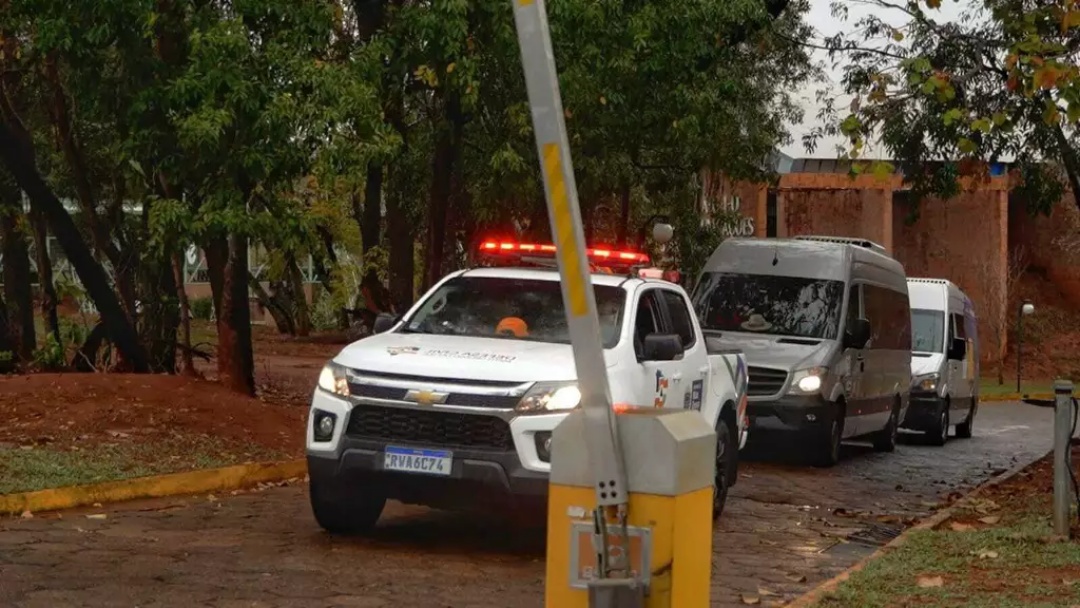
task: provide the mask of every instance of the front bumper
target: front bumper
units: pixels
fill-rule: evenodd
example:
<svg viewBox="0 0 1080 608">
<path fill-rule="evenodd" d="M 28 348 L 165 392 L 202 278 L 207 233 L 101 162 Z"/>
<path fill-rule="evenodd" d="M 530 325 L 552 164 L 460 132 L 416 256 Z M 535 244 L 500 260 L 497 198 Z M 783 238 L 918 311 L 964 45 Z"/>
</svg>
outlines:
<svg viewBox="0 0 1080 608">
<path fill-rule="evenodd" d="M 910 392 L 909 406 L 901 427 L 908 429 L 922 431 L 926 430 L 937 424 L 943 399 L 936 392 L 926 391 L 914 391 Z"/>
<path fill-rule="evenodd" d="M 389 498 L 403 502 L 450 509 L 487 507 L 493 503 L 540 502 L 546 501 L 549 475 L 524 469 L 515 452 L 476 451 L 432 446 L 412 446 L 402 442 L 394 442 L 394 446 L 436 449 L 449 449 L 454 453 L 450 476 L 441 476 L 388 471 L 383 468 L 385 443 L 345 437 L 340 458 L 309 454 L 307 458 L 310 477 L 339 483 L 356 484 L 375 489 Z"/>
<path fill-rule="evenodd" d="M 312 418 L 309 414 L 307 438 L 307 460 L 311 477 L 330 484 L 359 484 L 384 492 L 389 499 L 441 508 L 471 508 L 503 503 L 545 502 L 547 494 L 549 465 L 541 459 L 536 447 L 536 434 L 554 428 L 562 416 L 539 416 L 519 417 L 508 422 L 497 422 L 503 417 L 477 413 L 446 412 L 447 416 L 483 421 L 478 430 L 483 435 L 479 442 L 467 432 L 470 424 L 431 428 L 433 410 L 414 411 L 425 417 L 419 426 L 403 427 L 401 415 L 410 410 L 388 406 L 360 404 L 317 390 L 312 399 L 312 409 L 334 413 L 339 421 L 329 442 L 315 441 Z M 447 476 L 391 471 L 384 468 L 386 446 L 452 451 L 451 473 Z M 393 412 L 392 417 L 374 421 L 375 427 L 360 426 L 373 434 L 360 430 L 350 431 L 354 417 L 369 415 L 376 411 Z M 356 418 L 357 425 L 367 425 L 369 418 Z M 468 443 L 450 445 L 460 440 Z"/>
<path fill-rule="evenodd" d="M 836 404 L 827 400 L 820 395 L 786 395 L 769 401 L 749 401 L 747 408 L 752 431 L 781 431 L 811 434 L 828 429 L 836 413 Z"/>
</svg>

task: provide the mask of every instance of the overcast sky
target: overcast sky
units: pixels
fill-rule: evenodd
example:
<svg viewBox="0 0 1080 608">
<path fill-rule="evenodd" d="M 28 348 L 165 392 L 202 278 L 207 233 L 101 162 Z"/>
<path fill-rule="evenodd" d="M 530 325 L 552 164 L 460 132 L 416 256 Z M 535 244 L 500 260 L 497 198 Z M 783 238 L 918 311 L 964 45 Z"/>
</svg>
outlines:
<svg viewBox="0 0 1080 608">
<path fill-rule="evenodd" d="M 840 0 L 848 7 L 849 17 L 842 21 L 832 16 L 831 5 L 836 0 L 811 0 L 811 10 L 806 18 L 819 34 L 815 42 L 820 44 L 823 37 L 832 36 L 841 31 L 853 29 L 856 21 L 872 12 L 893 25 L 900 26 L 907 22 L 906 15 L 894 10 L 887 10 L 863 0 Z M 807 152 L 802 143 L 801 137 L 819 124 L 816 116 L 821 106 L 816 99 L 816 93 L 824 87 L 820 84 L 812 84 L 800 91 L 798 96 L 805 110 L 804 122 L 791 126 L 792 143 L 780 149 L 786 154 L 798 158 L 836 158 L 836 145 L 844 143 L 838 139 L 822 140 L 813 154 Z M 939 10 L 930 12 L 943 21 L 956 19 L 971 4 L 971 0 L 945 0 Z M 817 50 L 814 56 L 828 67 L 833 86 L 833 95 L 839 97 L 840 68 L 832 69 L 826 52 Z M 843 98 L 843 104 L 837 104 L 840 108 L 849 103 L 850 98 Z"/>
</svg>

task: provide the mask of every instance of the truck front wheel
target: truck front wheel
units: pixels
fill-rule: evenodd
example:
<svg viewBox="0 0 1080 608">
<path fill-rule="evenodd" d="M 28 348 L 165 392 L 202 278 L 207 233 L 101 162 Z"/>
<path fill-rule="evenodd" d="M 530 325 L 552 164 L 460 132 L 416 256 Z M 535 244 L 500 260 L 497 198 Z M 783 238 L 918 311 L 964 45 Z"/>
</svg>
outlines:
<svg viewBox="0 0 1080 608">
<path fill-rule="evenodd" d="M 832 418 L 824 427 L 818 431 L 812 442 L 812 454 L 813 464 L 818 467 L 827 468 L 835 465 L 840 461 L 841 447 L 845 418 L 843 405 L 838 405 Z"/>
<path fill-rule="evenodd" d="M 714 478 L 713 517 L 714 521 L 719 518 L 725 507 L 727 496 L 735 474 L 735 460 L 737 448 L 733 442 L 733 434 L 730 426 L 725 420 L 720 420 L 716 430 L 717 436 L 716 458 Z"/>
<path fill-rule="evenodd" d="M 311 477 L 309 484 L 310 501 L 314 517 L 320 526 L 329 533 L 339 535 L 351 535 L 362 534 L 372 531 L 386 504 L 386 497 L 380 493 L 335 481 L 325 480 L 317 481 L 315 477 Z"/>
</svg>

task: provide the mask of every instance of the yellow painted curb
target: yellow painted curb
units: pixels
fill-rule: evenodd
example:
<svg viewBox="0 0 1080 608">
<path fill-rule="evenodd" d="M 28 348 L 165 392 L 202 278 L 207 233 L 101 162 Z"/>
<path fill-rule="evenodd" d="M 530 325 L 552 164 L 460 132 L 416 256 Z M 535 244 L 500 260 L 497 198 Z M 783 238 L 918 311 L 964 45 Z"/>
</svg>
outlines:
<svg viewBox="0 0 1080 608">
<path fill-rule="evenodd" d="M 911 535 L 917 531 L 934 529 L 952 517 L 959 508 L 967 504 L 987 490 L 1009 480 L 1036 463 L 1051 455 L 1053 450 L 988 480 L 949 506 L 906 530 L 887 544 L 834 577 L 829 579 L 785 605 L 785 608 L 810 608 L 834 591 L 854 574 L 864 569 L 867 564 L 889 552 L 894 551 L 907 542 Z"/>
<path fill-rule="evenodd" d="M 307 472 L 306 459 L 288 461 L 245 464 L 220 468 L 146 477 L 95 484 L 75 486 L 4 495 L 0 495 L 0 515 L 20 514 L 24 512 L 52 511 L 102 503 L 219 491 L 225 491 L 304 476 Z"/>
</svg>

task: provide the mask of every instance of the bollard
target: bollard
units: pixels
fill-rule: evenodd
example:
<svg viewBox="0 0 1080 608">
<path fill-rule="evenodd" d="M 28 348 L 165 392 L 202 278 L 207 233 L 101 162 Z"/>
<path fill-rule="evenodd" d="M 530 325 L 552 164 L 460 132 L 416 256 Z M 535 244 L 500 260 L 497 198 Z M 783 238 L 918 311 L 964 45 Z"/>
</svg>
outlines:
<svg viewBox="0 0 1080 608">
<path fill-rule="evenodd" d="M 1071 463 L 1070 459 L 1073 409 L 1073 383 L 1067 380 L 1058 380 L 1054 382 L 1055 402 L 1054 445 L 1053 522 L 1055 534 L 1066 537 L 1070 537 L 1071 478 L 1070 473 Z"/>
<path fill-rule="evenodd" d="M 625 536 L 608 537 L 608 554 L 625 556 L 631 570 L 627 575 L 640 582 L 644 592 L 624 588 L 619 595 L 605 594 L 608 600 L 599 602 L 605 581 L 596 580 L 597 556 L 602 545 L 593 520 L 597 499 L 587 454 L 587 434 L 584 412 L 576 410 L 554 429 L 549 494 L 545 608 L 624 608 L 705 608 L 709 606 L 712 551 L 712 504 L 716 432 L 697 411 L 644 408 L 630 410 L 616 416 L 616 429 L 624 451 L 629 495 L 629 515 Z M 608 530 L 617 526 L 609 519 Z"/>
</svg>

